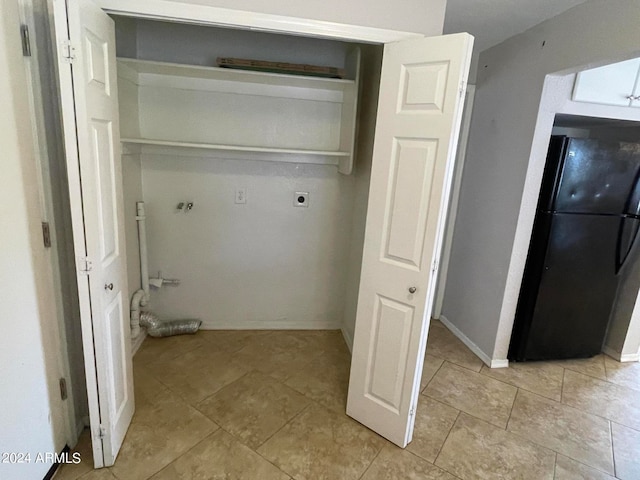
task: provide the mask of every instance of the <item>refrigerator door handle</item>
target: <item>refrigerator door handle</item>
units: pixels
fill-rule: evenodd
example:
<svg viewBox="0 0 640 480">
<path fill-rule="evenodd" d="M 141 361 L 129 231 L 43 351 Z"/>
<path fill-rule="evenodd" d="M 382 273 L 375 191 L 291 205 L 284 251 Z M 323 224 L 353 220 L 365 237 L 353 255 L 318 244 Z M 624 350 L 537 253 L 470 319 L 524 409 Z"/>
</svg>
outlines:
<svg viewBox="0 0 640 480">
<path fill-rule="evenodd" d="M 640 167 L 637 172 L 632 186 L 626 199 L 623 213 L 629 215 L 636 216 L 636 217 L 640 215 Z"/>
<path fill-rule="evenodd" d="M 615 272 L 617 275 L 626 263 L 636 242 L 640 228 L 640 219 L 632 217 L 625 216 L 621 217 L 619 230 L 617 238 L 616 251 L 616 265 Z M 633 222 L 633 232 L 630 239 L 625 247 L 623 244 L 624 239 L 625 227 L 629 221 Z"/>
</svg>

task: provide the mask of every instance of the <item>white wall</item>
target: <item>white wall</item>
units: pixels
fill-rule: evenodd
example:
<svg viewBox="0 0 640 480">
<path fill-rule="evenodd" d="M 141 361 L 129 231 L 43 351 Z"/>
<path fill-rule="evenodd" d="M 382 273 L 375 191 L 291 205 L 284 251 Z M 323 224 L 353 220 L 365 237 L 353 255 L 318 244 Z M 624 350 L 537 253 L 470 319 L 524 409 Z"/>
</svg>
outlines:
<svg viewBox="0 0 640 480">
<path fill-rule="evenodd" d="M 440 35 L 443 29 L 446 0 L 399 0 L 392 2 L 381 0 L 370 1 L 364 0 L 353 0 L 346 2 L 339 0 L 307 0 L 303 1 L 281 0 L 275 0 L 267 2 L 260 0 L 176 0 L 176 4 L 197 5 L 202 5 L 232 9 L 242 11 L 276 15 L 379 28 L 401 31 L 421 33 L 427 35 Z M 102 0 L 101 4 L 105 5 L 110 4 L 109 0 Z"/>
<path fill-rule="evenodd" d="M 55 374 L 55 359 L 52 363 L 49 340 L 43 340 L 43 325 L 55 325 L 55 305 L 50 286 L 45 282 L 42 274 L 47 268 L 46 257 L 42 243 L 38 200 L 39 192 L 24 67 L 19 34 L 19 20 L 16 1 L 0 2 L 0 103 L 3 107 L 3 113 L 0 117 L 0 143 L 3 149 L 2 174 L 0 178 L 0 216 L 2 223 L 0 234 L 0 315 L 3 328 L 0 343 L 0 383 L 3 387 L 0 396 L 0 452 L 31 452 L 32 462 L 28 464 L 0 464 L 0 477 L 29 480 L 43 477 L 52 464 L 35 462 L 36 453 L 56 451 L 58 435 L 53 429 L 59 422 L 51 379 Z"/>
<path fill-rule="evenodd" d="M 448 319 L 487 355 L 494 360 L 506 360 L 507 352 L 532 224 L 552 121 L 536 131 L 545 76 L 555 72 L 567 72 L 633 57 L 640 51 L 640 31 L 637 27 L 637 20 L 640 16 L 640 2 L 625 0 L 611 0 L 606 2 L 592 1 L 576 7 L 484 52 L 480 56 L 476 97 L 449 272 L 443 312 Z"/>
<path fill-rule="evenodd" d="M 224 154 L 176 150 L 153 149 L 153 153 L 123 155 L 125 203 L 132 208 L 141 195 L 146 203 L 150 274 L 181 279 L 181 286 L 167 286 L 152 294 L 152 309 L 162 318 L 193 317 L 204 320 L 203 328 L 340 328 L 343 322 L 348 276 L 357 291 L 363 232 L 367 190 L 371 132 L 360 145 L 357 175 L 345 176 L 338 173 L 336 167 L 259 161 L 238 155 L 227 159 Z M 234 30 L 143 21 L 135 23 L 135 39 L 131 35 L 132 25 L 117 19 L 118 31 L 125 35 L 119 43 L 119 54 L 130 52 L 134 43 L 138 58 L 184 63 L 212 65 L 218 56 L 233 56 L 316 64 L 344 67 L 349 45 L 342 42 Z M 374 128 L 381 47 L 365 46 L 374 58 L 365 60 L 368 90 L 364 133 Z M 120 78 L 123 136 L 136 136 L 136 106 L 143 104 L 129 83 Z M 133 285 L 139 285 L 137 244 L 133 210 L 127 213 L 127 239 L 129 278 Z M 251 131 L 228 132 L 229 128 L 213 121 L 197 126 L 201 136 L 215 138 L 217 124 L 226 129 L 226 136 L 238 134 L 237 143 L 251 143 Z M 309 208 L 294 208 L 293 199 L 295 191 L 310 192 Z M 240 205 L 234 203 L 236 188 L 247 189 L 247 204 Z M 175 212 L 178 202 L 192 202 L 196 205 L 189 214 Z M 270 137 L 274 143 L 288 145 L 292 140 Z M 291 147 L 321 148 L 309 142 Z M 140 111 L 139 118 L 149 120 L 147 113 Z M 354 197 L 359 196 L 354 218 Z M 302 132 L 315 129 L 299 125 Z"/>
<path fill-rule="evenodd" d="M 343 68 L 348 44 L 338 41 L 232 29 L 142 20 L 136 20 L 137 36 L 137 58 L 186 64 L 216 66 L 216 57 L 230 57 L 256 59 L 268 61 L 283 61 L 293 63 L 305 63 L 338 67 Z M 118 31 L 130 32 L 132 28 L 122 23 L 122 17 L 116 17 Z M 131 48 L 125 48 L 125 41 L 118 50 L 118 56 L 130 56 Z"/>
<path fill-rule="evenodd" d="M 201 318 L 205 328 L 340 328 L 342 320 L 353 196 L 353 178 L 341 175 L 334 166 L 302 165 L 232 159 L 143 154 L 142 158 L 144 198 L 147 206 L 147 228 L 150 272 L 153 276 L 160 269 L 165 277 L 181 279 L 181 286 L 167 286 L 152 295 L 152 309 L 165 318 Z M 310 192 L 309 208 L 297 208 L 292 205 L 295 191 Z M 236 188 L 246 188 L 247 204 L 234 204 Z M 177 202 L 194 202 L 191 213 L 175 213 Z"/>
<path fill-rule="evenodd" d="M 353 176 L 355 185 L 352 227 L 350 233 L 350 240 L 345 302 L 343 332 L 348 345 L 352 347 L 356 316 L 363 251 L 371 167 L 376 120 L 383 48 L 370 46 L 362 49 L 362 57 L 361 88 L 359 101 L 358 136 Z"/>
<path fill-rule="evenodd" d="M 142 180 L 142 168 L 140 154 L 125 154 L 121 155 L 122 161 L 123 193 L 124 206 L 125 240 L 127 256 L 127 274 L 129 293 L 129 299 L 137 290 L 141 289 L 140 261 L 138 235 L 138 228 L 136 218 L 136 202 L 143 201 Z"/>
</svg>

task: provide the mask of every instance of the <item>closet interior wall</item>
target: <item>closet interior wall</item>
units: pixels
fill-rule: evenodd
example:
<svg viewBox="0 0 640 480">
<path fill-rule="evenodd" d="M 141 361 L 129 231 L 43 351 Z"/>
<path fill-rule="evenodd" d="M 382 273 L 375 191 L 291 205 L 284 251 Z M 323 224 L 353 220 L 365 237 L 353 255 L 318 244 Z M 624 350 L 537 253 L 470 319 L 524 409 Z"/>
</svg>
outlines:
<svg viewBox="0 0 640 480">
<path fill-rule="evenodd" d="M 142 200 L 146 203 L 149 275 L 180 279 L 180 284 L 152 291 L 152 309 L 163 318 L 200 318 L 205 329 L 264 328 L 303 329 L 342 328 L 349 342 L 352 337 L 359 281 L 382 46 L 360 45 L 362 75 L 356 156 L 352 175 L 341 174 L 335 165 L 268 161 L 255 154 L 247 155 L 205 149 L 123 146 L 123 166 L 129 286 L 132 294 L 140 285 L 135 202 Z M 215 66 L 217 57 L 233 57 L 343 67 L 355 45 L 329 40 L 116 17 L 117 56 L 192 65 Z M 122 137 L 141 137 L 140 119 L 145 115 L 135 84 L 121 76 L 118 82 Z M 318 134 L 326 137 L 318 142 L 338 144 L 336 125 L 318 125 Z M 257 111 L 251 124 L 268 126 L 272 117 L 287 112 Z M 308 207 L 294 207 L 294 192 L 309 192 Z M 200 131 L 228 128 L 228 126 L 205 123 L 193 127 Z M 194 203 L 190 212 L 176 210 L 179 203 Z M 310 101 L 309 106 L 323 114 L 324 104 Z M 243 190 L 247 203 L 236 203 L 236 193 Z M 309 126 L 299 126 L 300 137 L 305 138 Z M 319 145 L 297 145 L 293 148 L 320 149 Z M 274 126 L 274 142 L 278 142 L 279 130 Z M 251 137 L 251 126 L 246 126 L 246 134 Z"/>
</svg>

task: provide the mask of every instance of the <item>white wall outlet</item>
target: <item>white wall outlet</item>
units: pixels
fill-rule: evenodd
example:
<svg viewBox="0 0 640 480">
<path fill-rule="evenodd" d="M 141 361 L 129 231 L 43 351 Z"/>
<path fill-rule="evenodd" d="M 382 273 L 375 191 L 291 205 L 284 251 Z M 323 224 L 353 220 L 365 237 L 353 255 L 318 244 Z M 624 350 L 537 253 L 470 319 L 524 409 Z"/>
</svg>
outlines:
<svg viewBox="0 0 640 480">
<path fill-rule="evenodd" d="M 309 192 L 295 192 L 294 197 L 294 206 L 297 207 L 308 207 L 309 201 Z"/>
<path fill-rule="evenodd" d="M 235 192 L 235 203 L 238 204 L 246 204 L 246 189 L 244 188 L 237 188 Z"/>
</svg>

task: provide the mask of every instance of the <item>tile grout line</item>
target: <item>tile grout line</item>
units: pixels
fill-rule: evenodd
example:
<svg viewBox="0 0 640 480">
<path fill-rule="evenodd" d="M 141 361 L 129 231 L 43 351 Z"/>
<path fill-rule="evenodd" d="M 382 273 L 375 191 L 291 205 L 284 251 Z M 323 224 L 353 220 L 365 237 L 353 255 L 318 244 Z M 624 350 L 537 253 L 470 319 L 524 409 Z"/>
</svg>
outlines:
<svg viewBox="0 0 640 480">
<path fill-rule="evenodd" d="M 498 425 L 487 419 L 479 417 L 478 415 L 465 410 L 453 405 L 445 403 L 443 399 L 440 399 L 432 396 L 427 393 L 420 394 L 432 400 L 438 401 L 444 404 L 449 407 L 464 413 L 476 419 L 492 425 L 497 428 L 502 428 L 500 429 L 506 430 L 506 426 Z M 518 389 L 510 385 L 507 386 Z"/>
<path fill-rule="evenodd" d="M 268 463 L 272 465 L 281 472 L 291 478 L 294 478 L 293 475 L 285 471 L 273 462 L 262 455 L 256 449 L 260 447 L 255 448 L 255 449 L 247 445 L 240 439 L 230 432 L 223 427 L 220 427 L 220 429 L 232 437 L 236 441 L 241 445 L 245 447 Z"/>
<path fill-rule="evenodd" d="M 616 460 L 615 449 L 613 431 L 613 422 L 609 420 L 609 425 L 611 440 L 611 449 L 613 468 L 613 472 L 614 472 L 613 476 L 617 478 L 617 473 Z"/>
<path fill-rule="evenodd" d="M 507 432 L 514 435 L 523 440 L 527 441 L 532 444 L 556 454 L 557 455 L 561 455 L 568 458 L 577 463 L 588 468 L 596 471 L 603 474 L 611 476 L 610 473 L 605 471 L 600 468 L 586 463 L 582 460 L 577 459 L 569 453 L 565 452 L 560 452 L 549 447 L 543 445 L 516 432 Z"/>
<path fill-rule="evenodd" d="M 433 461 L 433 466 L 439 466 L 436 463 L 440 455 L 441 454 L 445 444 L 459 419 L 462 412 L 463 411 L 459 410 L 458 411 L 456 418 L 453 423 L 446 435 L 445 439 L 440 447 L 436 456 Z M 450 473 L 447 469 L 443 467 L 438 467 Z M 452 475 L 454 475 L 453 472 Z"/>
<path fill-rule="evenodd" d="M 640 433 L 640 428 L 632 427 L 624 424 L 617 420 L 608 420 L 613 424 L 615 424 L 634 431 Z"/>
<path fill-rule="evenodd" d="M 154 476 L 158 474 L 173 464 L 199 445 L 214 435 L 216 435 L 223 428 L 216 424 L 215 425 L 219 427 L 214 431 L 204 437 L 204 438 L 197 442 L 191 447 L 177 457 L 166 465 L 148 476 L 145 480 L 149 480 Z M 115 478 L 119 478 L 118 476 L 114 474 Z"/>
<path fill-rule="evenodd" d="M 442 360 L 443 360 L 439 367 L 436 370 L 431 378 L 420 392 L 420 394 L 424 394 L 423 393 L 434 379 L 445 363 L 447 363 L 447 360 L 433 355 L 430 355 Z M 424 369 L 424 363 L 423 365 L 423 371 Z M 427 354 L 426 352 L 425 355 Z"/>
<path fill-rule="evenodd" d="M 204 413 L 198 406 L 211 398 L 219 393 L 226 388 L 245 378 L 247 376 L 257 370 L 251 370 L 249 371 L 230 383 L 222 387 L 208 396 L 199 401 L 194 405 L 189 404 L 193 408 L 207 418 L 208 418 L 215 423 L 217 422 Z"/>
<path fill-rule="evenodd" d="M 386 446 L 387 445 L 383 445 L 373 458 L 369 464 L 365 469 L 362 474 L 358 477 L 358 480 L 362 479 L 364 477 L 371 467 L 382 451 Z"/>
<path fill-rule="evenodd" d="M 402 449 L 402 450 L 419 460 L 427 463 L 435 468 L 447 473 L 456 478 L 456 479 L 460 479 L 460 477 L 456 475 L 452 474 L 441 467 L 436 465 L 428 460 L 422 457 L 418 454 L 412 451 L 405 447 L 406 448 Z"/>
<path fill-rule="evenodd" d="M 601 469 L 588 464 L 581 460 L 579 460 L 569 455 L 569 454 L 552 450 L 552 451 L 558 455 L 561 455 L 565 457 L 582 466 L 600 473 L 610 476 L 612 476 L 612 474 Z M 614 466 L 614 470 L 615 472 L 615 468 Z M 618 477 L 613 476 L 616 478 Z"/>
<path fill-rule="evenodd" d="M 615 420 L 605 416 L 598 411 L 598 413 L 591 410 L 584 409 L 584 410 L 577 406 L 571 404 L 566 401 L 564 390 L 564 380 L 563 385 L 562 398 L 560 403 L 565 406 L 579 411 L 584 414 L 596 417 L 608 421 L 613 421 L 613 422 L 628 428 L 635 430 L 640 431 L 640 428 L 635 427 L 627 425 L 619 420 Z M 636 393 L 635 390 L 628 387 L 622 386 L 601 380 L 591 376 L 583 374 L 579 372 L 571 371 L 574 373 L 607 383 L 611 386 L 625 389 L 631 391 L 628 393 Z"/>
<path fill-rule="evenodd" d="M 509 431 L 508 428 L 513 412 L 515 405 L 517 399 L 520 392 L 520 387 L 516 387 L 516 393 L 513 400 L 508 418 L 504 428 L 505 431 Z"/>
<path fill-rule="evenodd" d="M 609 475 L 611 474 L 605 471 L 600 468 L 596 466 L 585 463 L 581 460 L 576 459 L 570 454 L 566 452 L 561 452 L 527 437 L 523 434 L 519 432 L 513 431 L 506 431 L 509 433 L 519 438 L 535 445 L 541 448 L 545 449 L 558 455 L 562 455 L 584 466 L 604 474 Z M 561 405 L 567 407 L 573 410 L 576 410 L 580 413 L 585 413 L 568 405 Z M 544 399 L 546 398 L 535 394 L 533 394 Z"/>
<path fill-rule="evenodd" d="M 269 461 L 268 459 L 258 452 L 258 449 L 265 445 L 268 441 L 281 431 L 288 425 L 301 415 L 305 411 L 311 407 L 312 403 L 317 403 L 315 402 L 311 402 L 303 408 L 290 419 L 286 422 L 278 429 L 271 435 L 267 438 L 259 445 L 254 449 L 252 448 L 257 454 Z M 289 475 L 291 474 L 286 473 Z"/>
</svg>

